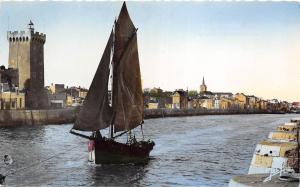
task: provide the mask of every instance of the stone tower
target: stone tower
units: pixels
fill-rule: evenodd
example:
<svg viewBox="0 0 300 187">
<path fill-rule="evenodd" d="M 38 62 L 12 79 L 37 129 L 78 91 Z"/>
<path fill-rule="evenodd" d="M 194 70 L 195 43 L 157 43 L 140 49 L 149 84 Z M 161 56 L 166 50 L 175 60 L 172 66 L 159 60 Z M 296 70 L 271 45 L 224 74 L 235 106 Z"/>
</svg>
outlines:
<svg viewBox="0 0 300 187">
<path fill-rule="evenodd" d="M 34 30 L 34 25 L 30 19 L 27 31 L 13 31 L 15 32 L 8 31 L 7 38 L 9 42 L 9 52 L 8 67 L 10 68 L 17 69 L 19 78 L 18 83 L 19 90 L 24 91 L 26 94 L 25 102 L 26 100 L 26 108 L 33 108 L 31 109 L 43 108 L 46 102 L 45 98 L 44 85 L 44 46 L 46 39 L 46 35 L 42 33 L 36 32 Z"/>
<path fill-rule="evenodd" d="M 205 81 L 203 76 L 202 85 L 200 87 L 200 93 L 206 92 L 207 90 L 207 86 L 205 85 Z"/>
</svg>

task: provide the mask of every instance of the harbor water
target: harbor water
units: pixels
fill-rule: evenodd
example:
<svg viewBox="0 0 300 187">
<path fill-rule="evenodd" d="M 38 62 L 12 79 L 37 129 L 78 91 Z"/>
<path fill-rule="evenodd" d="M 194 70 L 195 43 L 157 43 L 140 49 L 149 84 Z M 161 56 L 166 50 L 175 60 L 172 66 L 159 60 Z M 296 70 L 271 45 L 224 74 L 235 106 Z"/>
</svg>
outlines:
<svg viewBox="0 0 300 187">
<path fill-rule="evenodd" d="M 256 144 L 263 139 L 281 123 L 287 122 L 294 117 L 300 117 L 300 115 L 212 115 L 208 116 L 183 117 L 147 119 L 143 127 L 145 137 L 152 139 L 156 143 L 148 164 L 143 166 L 129 165 L 98 165 L 88 164 L 88 157 L 87 140 L 68 133 L 73 124 L 4 128 L 0 128 L 0 158 L 3 158 L 5 154 L 9 154 L 13 159 L 12 165 L 6 165 L 0 160 L 0 174 L 8 173 L 6 180 L 7 186 L 135 186 L 227 186 L 229 181 L 233 176 L 247 173 Z M 135 132 L 139 135 L 139 127 Z"/>
</svg>

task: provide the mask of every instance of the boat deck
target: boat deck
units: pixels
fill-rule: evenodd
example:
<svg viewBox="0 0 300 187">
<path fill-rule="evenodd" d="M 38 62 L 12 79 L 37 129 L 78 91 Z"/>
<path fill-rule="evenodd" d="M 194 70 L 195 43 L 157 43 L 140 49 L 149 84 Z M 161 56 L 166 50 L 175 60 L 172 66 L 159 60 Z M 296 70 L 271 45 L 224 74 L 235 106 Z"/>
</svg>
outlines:
<svg viewBox="0 0 300 187">
<path fill-rule="evenodd" d="M 232 178 L 229 184 L 230 187 L 245 187 L 249 186 L 256 187 L 297 187 L 299 186 L 299 182 L 288 182 L 279 180 L 277 176 L 274 176 L 271 181 L 267 182 L 263 182 L 263 180 L 269 176 L 269 174 L 247 174 L 249 175 L 244 175 L 236 176 Z"/>
</svg>

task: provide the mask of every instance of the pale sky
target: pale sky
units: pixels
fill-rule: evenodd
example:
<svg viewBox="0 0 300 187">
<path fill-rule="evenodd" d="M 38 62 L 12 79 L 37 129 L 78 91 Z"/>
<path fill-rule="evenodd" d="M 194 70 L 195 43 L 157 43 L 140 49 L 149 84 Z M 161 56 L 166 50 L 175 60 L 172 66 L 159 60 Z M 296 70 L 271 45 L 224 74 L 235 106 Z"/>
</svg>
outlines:
<svg viewBox="0 0 300 187">
<path fill-rule="evenodd" d="M 138 30 L 138 36 L 139 54 L 144 88 L 159 87 L 165 90 L 173 90 L 180 88 L 192 90 L 199 89 L 203 75 L 210 91 L 237 92 L 258 96 L 266 99 L 277 98 L 281 100 L 300 101 L 300 4 L 295 2 L 126 2 L 131 17 Z M 8 43 L 6 37 L 6 30 L 25 30 L 30 18 L 34 22 L 36 31 L 43 32 L 48 36 L 45 45 L 45 86 L 54 83 L 63 83 L 70 86 L 83 86 L 88 88 L 92 80 L 111 30 L 114 19 L 118 16 L 122 2 L 0 2 L 0 64 L 7 66 L 8 58 Z"/>
</svg>

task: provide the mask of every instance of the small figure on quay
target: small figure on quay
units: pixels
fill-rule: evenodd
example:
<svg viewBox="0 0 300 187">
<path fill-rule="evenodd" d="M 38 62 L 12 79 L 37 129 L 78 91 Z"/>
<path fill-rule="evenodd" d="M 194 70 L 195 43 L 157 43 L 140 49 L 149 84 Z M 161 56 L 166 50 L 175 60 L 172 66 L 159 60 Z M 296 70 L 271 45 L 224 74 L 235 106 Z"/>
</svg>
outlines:
<svg viewBox="0 0 300 187">
<path fill-rule="evenodd" d="M 4 155 L 4 163 L 7 165 L 11 165 L 13 162 L 12 158 L 10 158 L 12 157 L 8 155 Z"/>
</svg>

